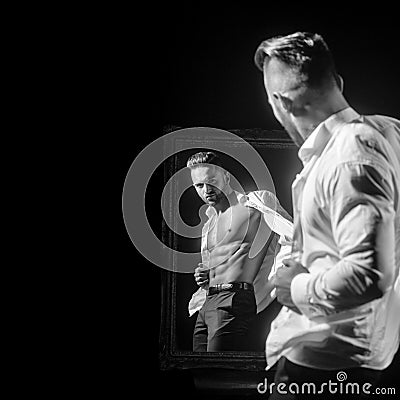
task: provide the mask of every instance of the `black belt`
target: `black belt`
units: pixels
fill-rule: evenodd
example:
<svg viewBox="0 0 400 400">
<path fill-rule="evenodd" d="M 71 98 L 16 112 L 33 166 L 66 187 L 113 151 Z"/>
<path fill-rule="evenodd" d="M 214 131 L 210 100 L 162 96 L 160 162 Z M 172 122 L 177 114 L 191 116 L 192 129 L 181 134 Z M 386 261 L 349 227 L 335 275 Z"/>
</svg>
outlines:
<svg viewBox="0 0 400 400">
<path fill-rule="evenodd" d="M 209 295 L 215 294 L 224 291 L 248 290 L 254 291 L 254 289 L 253 285 L 245 282 L 234 282 L 232 283 L 224 283 L 209 287 L 208 292 Z"/>
</svg>

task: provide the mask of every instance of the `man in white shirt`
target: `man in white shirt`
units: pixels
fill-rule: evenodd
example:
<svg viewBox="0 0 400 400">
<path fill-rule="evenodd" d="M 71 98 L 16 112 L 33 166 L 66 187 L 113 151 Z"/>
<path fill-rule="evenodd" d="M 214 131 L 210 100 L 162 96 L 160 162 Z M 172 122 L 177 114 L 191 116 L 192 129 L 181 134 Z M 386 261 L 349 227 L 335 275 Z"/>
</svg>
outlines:
<svg viewBox="0 0 400 400">
<path fill-rule="evenodd" d="M 275 116 L 299 148 L 299 155 L 304 167 L 292 185 L 295 228 L 292 259 L 283 262 L 286 266 L 277 271 L 275 283 L 278 299 L 284 306 L 274 323 L 267 341 L 267 359 L 269 366 L 278 360 L 275 383 L 306 382 L 327 382 L 341 371 L 347 372 L 347 382 L 363 382 L 376 383 L 381 371 L 390 365 L 399 346 L 400 314 L 399 273 L 400 255 L 400 121 L 386 116 L 362 116 L 349 106 L 342 93 L 342 80 L 336 71 L 331 53 L 320 34 L 298 32 L 287 36 L 271 38 L 260 43 L 255 55 L 256 66 L 263 72 L 265 89 Z"/>
</svg>

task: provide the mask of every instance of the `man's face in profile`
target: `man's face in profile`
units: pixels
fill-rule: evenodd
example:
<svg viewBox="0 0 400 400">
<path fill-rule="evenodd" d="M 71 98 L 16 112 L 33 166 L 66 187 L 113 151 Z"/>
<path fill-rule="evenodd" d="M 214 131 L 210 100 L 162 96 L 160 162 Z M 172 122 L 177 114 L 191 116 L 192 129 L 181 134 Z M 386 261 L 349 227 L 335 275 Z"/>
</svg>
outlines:
<svg viewBox="0 0 400 400">
<path fill-rule="evenodd" d="M 209 164 L 202 164 L 191 169 L 191 177 L 195 188 L 198 194 L 203 201 L 211 206 L 218 204 L 226 195 L 225 194 L 228 182 L 228 173 L 217 166 Z"/>
</svg>

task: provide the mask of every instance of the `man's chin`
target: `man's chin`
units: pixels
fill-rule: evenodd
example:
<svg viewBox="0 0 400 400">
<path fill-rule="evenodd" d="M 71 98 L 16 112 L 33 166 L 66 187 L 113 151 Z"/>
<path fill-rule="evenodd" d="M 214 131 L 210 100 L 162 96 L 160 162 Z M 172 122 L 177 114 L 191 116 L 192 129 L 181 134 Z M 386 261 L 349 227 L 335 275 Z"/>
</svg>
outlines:
<svg viewBox="0 0 400 400">
<path fill-rule="evenodd" d="M 206 199 L 206 203 L 210 205 L 214 205 L 216 204 L 218 200 L 217 201 L 217 197 L 213 197 L 215 196 L 207 198 Z"/>
</svg>

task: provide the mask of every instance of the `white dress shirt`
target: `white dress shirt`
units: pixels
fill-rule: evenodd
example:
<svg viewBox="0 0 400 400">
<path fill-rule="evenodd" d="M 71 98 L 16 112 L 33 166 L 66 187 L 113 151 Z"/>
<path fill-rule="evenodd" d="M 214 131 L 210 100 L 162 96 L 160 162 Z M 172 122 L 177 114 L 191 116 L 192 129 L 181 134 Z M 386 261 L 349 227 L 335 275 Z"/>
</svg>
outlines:
<svg viewBox="0 0 400 400">
<path fill-rule="evenodd" d="M 295 226 L 294 246 L 298 253 L 299 261 L 310 271 L 296 276 L 291 283 L 291 294 L 293 301 L 302 314 L 298 314 L 284 307 L 272 325 L 266 348 L 268 369 L 283 355 L 296 364 L 319 369 L 336 369 L 356 367 L 364 367 L 381 370 L 390 364 L 399 346 L 400 316 L 400 287 L 399 282 L 400 246 L 400 121 L 385 116 L 361 116 L 352 109 L 348 108 L 331 116 L 317 127 L 299 150 L 299 156 L 305 166 L 292 185 Z"/>
</svg>

